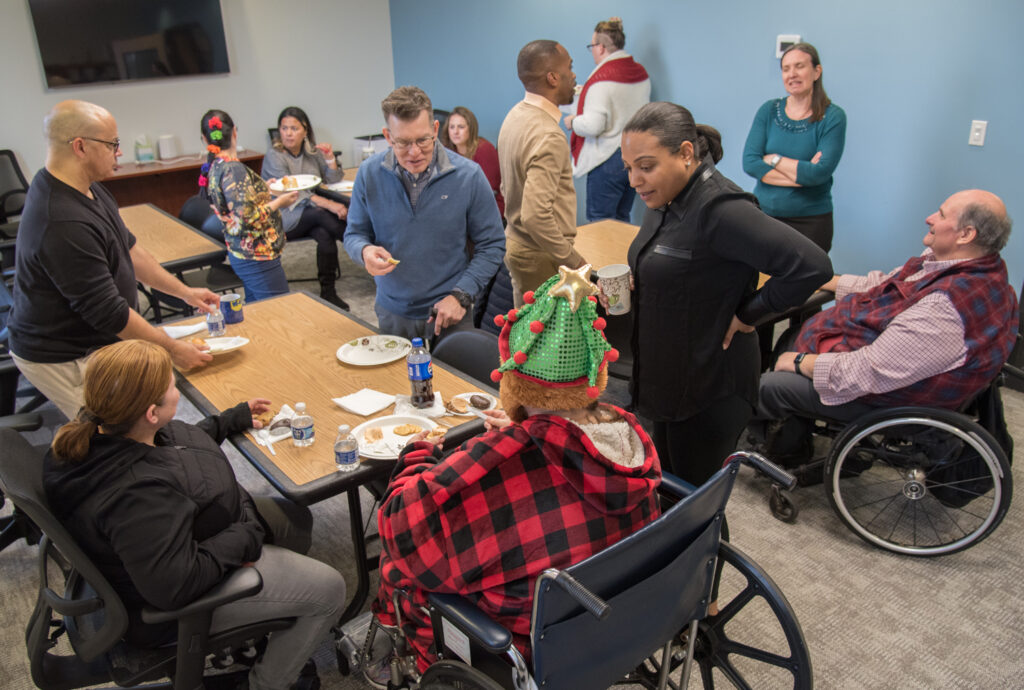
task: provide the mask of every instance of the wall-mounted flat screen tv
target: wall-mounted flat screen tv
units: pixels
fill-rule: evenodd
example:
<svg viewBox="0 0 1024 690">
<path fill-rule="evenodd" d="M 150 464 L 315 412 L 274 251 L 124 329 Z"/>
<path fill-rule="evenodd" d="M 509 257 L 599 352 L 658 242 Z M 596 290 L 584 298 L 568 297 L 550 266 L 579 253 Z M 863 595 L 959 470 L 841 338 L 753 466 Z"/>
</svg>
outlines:
<svg viewBox="0 0 1024 690">
<path fill-rule="evenodd" d="M 90 83 L 103 83 L 229 72 L 229 66 L 220 0 L 28 0 L 47 85 L 51 88 Z"/>
</svg>

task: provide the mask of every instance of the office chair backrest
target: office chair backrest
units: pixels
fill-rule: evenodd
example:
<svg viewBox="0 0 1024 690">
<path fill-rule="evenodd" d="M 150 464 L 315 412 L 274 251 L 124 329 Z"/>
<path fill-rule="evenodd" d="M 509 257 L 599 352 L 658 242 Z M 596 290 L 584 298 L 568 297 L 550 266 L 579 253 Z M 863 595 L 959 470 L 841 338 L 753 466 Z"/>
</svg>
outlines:
<svg viewBox="0 0 1024 690">
<path fill-rule="evenodd" d="M 179 219 L 207 235 L 217 242 L 223 241 L 223 224 L 215 215 L 208 200 L 197 194 L 186 200 L 178 215 Z"/>
<path fill-rule="evenodd" d="M 9 218 L 20 214 L 23 210 L 24 202 L 28 189 L 28 184 L 12 150 L 0 150 L 0 223 L 7 223 Z"/>
<path fill-rule="evenodd" d="M 6 496 L 34 522 L 46 536 L 42 547 L 49 541 L 73 570 L 68 580 L 84 579 L 95 593 L 86 599 L 70 600 L 50 588 L 46 578 L 48 548 L 40 548 L 40 589 L 36 607 L 29 624 L 26 638 L 34 682 L 40 687 L 57 687 L 46 676 L 53 673 L 66 674 L 46 653 L 51 648 L 47 641 L 51 609 L 61 615 L 75 617 L 89 615 L 91 627 L 87 630 L 80 630 L 74 625 L 69 626 L 69 640 L 79 659 L 91 663 L 119 642 L 127 629 L 128 616 L 123 602 L 99 570 L 52 513 L 47 503 L 42 481 L 43 465 L 42 453 L 33 447 L 16 431 L 0 428 L 0 487 Z M 79 587 L 74 589 L 88 591 L 90 587 Z M 102 609 L 102 615 L 94 614 Z"/>
<path fill-rule="evenodd" d="M 499 366 L 498 337 L 492 333 L 477 329 L 453 332 L 444 337 L 431 353 L 434 358 L 471 376 L 488 389 L 496 391 L 495 385 L 490 378 L 491 372 Z"/>
<path fill-rule="evenodd" d="M 738 470 L 738 460 L 718 472 L 715 476 L 652 523 L 610 547 L 567 569 L 568 573 L 611 606 L 606 618 L 599 621 L 559 587 L 543 584 L 534 601 L 534 623 L 531 631 L 534 679 L 544 690 L 609 687 L 682 630 L 686 623 L 706 616 L 725 508 Z M 680 481 L 671 476 L 667 481 Z"/>
</svg>

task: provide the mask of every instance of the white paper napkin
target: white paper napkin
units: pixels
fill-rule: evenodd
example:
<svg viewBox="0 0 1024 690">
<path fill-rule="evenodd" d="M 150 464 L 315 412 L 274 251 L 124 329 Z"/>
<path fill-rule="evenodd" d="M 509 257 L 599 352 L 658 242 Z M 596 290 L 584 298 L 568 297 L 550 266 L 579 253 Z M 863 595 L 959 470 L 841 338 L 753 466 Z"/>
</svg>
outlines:
<svg viewBox="0 0 1024 690">
<path fill-rule="evenodd" d="M 207 326 L 204 320 L 196 324 L 177 326 L 164 326 L 163 329 L 170 338 L 176 339 L 207 330 Z"/>
<path fill-rule="evenodd" d="M 288 434 L 281 433 L 278 435 L 269 433 L 269 428 L 275 422 L 282 419 L 290 420 L 295 416 L 295 412 L 289 405 L 284 404 L 278 414 L 273 417 L 270 423 L 262 429 L 258 430 L 253 430 L 253 436 L 256 440 L 258 444 L 270 448 L 273 453 L 272 445 L 277 442 L 282 440 L 291 438 L 291 433 L 289 429 Z"/>
<path fill-rule="evenodd" d="M 448 413 L 444 406 L 442 397 L 440 392 L 435 392 L 434 404 L 428 408 L 418 408 L 413 406 L 408 395 L 396 395 L 394 415 L 419 415 L 434 418 L 441 417 L 447 415 Z"/>
<path fill-rule="evenodd" d="M 396 396 L 365 388 L 357 392 L 343 397 L 331 399 L 340 407 L 350 412 L 364 416 L 369 416 L 386 408 L 395 402 Z"/>
</svg>

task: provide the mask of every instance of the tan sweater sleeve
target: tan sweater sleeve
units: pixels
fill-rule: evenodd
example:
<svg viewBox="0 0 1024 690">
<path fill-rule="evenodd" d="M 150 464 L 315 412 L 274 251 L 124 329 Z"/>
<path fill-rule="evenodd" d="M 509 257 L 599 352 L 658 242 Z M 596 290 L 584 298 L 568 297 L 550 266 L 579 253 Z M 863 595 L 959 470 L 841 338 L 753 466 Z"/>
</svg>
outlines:
<svg viewBox="0 0 1024 690">
<path fill-rule="evenodd" d="M 523 230 L 530 236 L 540 249 L 556 259 L 558 263 L 577 268 L 585 263 L 584 259 L 574 248 L 571 238 L 575 236 L 575 228 L 563 228 L 554 207 L 561 201 L 558 197 L 564 192 L 560 188 L 562 170 L 570 169 L 570 152 L 561 133 L 544 136 L 539 139 L 536 147 L 528 159 L 522 196 L 521 219 Z"/>
</svg>

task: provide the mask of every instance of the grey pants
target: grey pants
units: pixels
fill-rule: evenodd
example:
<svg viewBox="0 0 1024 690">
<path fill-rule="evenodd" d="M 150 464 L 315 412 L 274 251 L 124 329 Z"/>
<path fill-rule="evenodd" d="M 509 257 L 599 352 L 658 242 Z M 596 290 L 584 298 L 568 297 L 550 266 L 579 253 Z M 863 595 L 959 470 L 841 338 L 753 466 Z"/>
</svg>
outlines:
<svg viewBox="0 0 1024 690">
<path fill-rule="evenodd" d="M 249 675 L 249 687 L 253 690 L 287 690 L 296 679 L 305 662 L 315 651 L 340 616 L 345 599 L 346 587 L 342 575 L 329 565 L 279 546 L 264 544 L 260 558 L 253 564 L 263 577 L 263 589 L 257 594 L 218 608 L 213 614 L 211 630 L 217 632 L 252 623 L 278 618 L 296 617 L 295 623 L 291 628 L 272 633 L 261 661 L 254 666 Z M 261 497 L 254 499 L 266 524 L 270 527 L 278 544 L 309 548 L 308 526 L 294 523 L 297 513 L 278 501 Z"/>
</svg>

